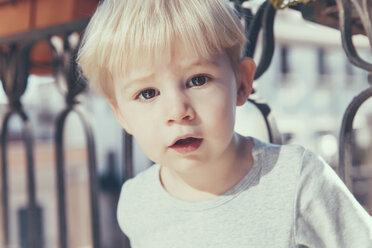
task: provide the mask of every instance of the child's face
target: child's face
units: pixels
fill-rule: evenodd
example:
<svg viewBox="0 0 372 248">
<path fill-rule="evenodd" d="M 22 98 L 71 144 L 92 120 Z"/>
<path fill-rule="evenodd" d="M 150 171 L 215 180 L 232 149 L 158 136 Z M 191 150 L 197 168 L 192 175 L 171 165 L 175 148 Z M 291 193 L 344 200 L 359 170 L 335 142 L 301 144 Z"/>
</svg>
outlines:
<svg viewBox="0 0 372 248">
<path fill-rule="evenodd" d="M 234 153 L 232 146 L 235 112 L 236 105 L 244 104 L 251 89 L 251 83 L 254 70 L 254 65 L 251 60 L 246 59 L 240 69 L 241 80 L 237 81 L 234 71 L 226 54 L 219 54 L 209 59 L 204 59 L 194 54 L 179 49 L 169 61 L 163 59 L 157 60 L 152 68 L 138 68 L 132 73 L 124 78 L 114 78 L 117 105 L 112 105 L 117 118 L 126 131 L 132 134 L 143 151 L 151 160 L 180 172 L 185 172 L 195 166 L 210 164 Z"/>
</svg>

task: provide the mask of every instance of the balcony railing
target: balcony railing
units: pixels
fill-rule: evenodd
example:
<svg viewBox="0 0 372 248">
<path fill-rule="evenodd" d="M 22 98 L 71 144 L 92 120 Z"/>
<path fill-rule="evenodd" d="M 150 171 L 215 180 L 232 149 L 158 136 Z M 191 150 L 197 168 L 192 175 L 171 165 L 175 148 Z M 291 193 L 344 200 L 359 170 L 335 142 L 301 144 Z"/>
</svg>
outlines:
<svg viewBox="0 0 372 248">
<path fill-rule="evenodd" d="M 9 150 L 8 141 L 9 123 L 11 116 L 18 116 L 22 121 L 23 142 L 26 150 L 27 190 L 28 201 L 27 206 L 27 248 L 43 248 L 43 242 L 40 237 L 40 225 L 38 221 L 39 209 L 35 184 L 35 158 L 33 128 L 27 112 L 22 103 L 21 98 L 25 92 L 32 65 L 31 56 L 31 50 L 37 43 L 42 41 L 46 42 L 53 57 L 52 62 L 53 73 L 57 84 L 64 94 L 66 106 L 55 121 L 55 148 L 56 156 L 55 167 L 57 184 L 56 188 L 58 203 L 59 248 L 68 248 L 68 233 L 66 219 L 65 173 L 64 138 L 64 129 L 67 117 L 73 113 L 77 114 L 82 125 L 86 140 L 89 181 L 92 247 L 97 248 L 102 247 L 100 238 L 101 232 L 99 220 L 98 197 L 98 181 L 96 163 L 96 149 L 91 125 L 78 99 L 79 95 L 85 90 L 86 84 L 78 75 L 75 60 L 81 34 L 90 19 L 82 19 L 76 21 L 28 31 L 0 38 L 0 75 L 4 90 L 8 99 L 8 110 L 3 119 L 1 134 L 1 189 L 2 221 L 0 229 L 2 233 L 4 246 L 10 245 L 9 210 L 9 185 L 8 156 Z M 372 64 L 360 58 L 353 45 L 351 37 L 358 30 L 368 36 L 372 47 L 372 27 L 371 22 L 372 5 L 370 0 L 337 0 L 327 2 L 329 11 L 323 14 L 324 19 L 318 18 L 313 20 L 329 26 L 336 26 L 341 32 L 341 37 L 346 54 L 353 64 L 369 72 L 369 82 L 372 82 Z M 259 32 L 262 32 L 262 52 L 257 63 L 256 79 L 265 73 L 271 62 L 275 48 L 273 31 L 276 10 L 269 1 L 263 3 L 255 13 L 244 5 L 244 1 L 235 0 L 234 4 L 246 25 L 246 33 L 250 40 L 245 49 L 247 57 L 253 57 L 257 45 Z M 363 103 L 372 96 L 372 89 L 368 88 L 355 97 L 346 110 L 340 129 L 339 152 L 339 175 L 350 188 L 352 177 L 352 155 L 351 151 L 352 141 L 353 120 L 358 110 Z M 252 94 L 249 101 L 255 105 L 263 115 L 271 142 L 280 144 L 282 140 L 270 107 L 262 99 L 258 99 L 257 94 Z M 133 146 L 131 137 L 125 133 L 124 142 L 124 150 L 125 164 L 123 170 L 126 178 L 133 176 Z M 297 5 L 292 8 L 308 13 L 310 9 L 317 16 L 317 5 L 321 0 L 307 5 Z M 0 1 L 0 5 L 10 3 L 16 1 Z"/>
</svg>

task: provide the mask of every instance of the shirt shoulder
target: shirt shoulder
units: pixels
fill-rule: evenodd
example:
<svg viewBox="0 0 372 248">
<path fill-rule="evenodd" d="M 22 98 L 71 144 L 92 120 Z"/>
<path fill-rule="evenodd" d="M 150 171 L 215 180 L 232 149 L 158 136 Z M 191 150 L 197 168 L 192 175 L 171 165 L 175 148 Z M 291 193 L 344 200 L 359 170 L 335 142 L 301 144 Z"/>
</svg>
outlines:
<svg viewBox="0 0 372 248">
<path fill-rule="evenodd" d="M 268 174 L 275 175 L 275 177 L 294 177 L 291 183 L 295 183 L 297 181 L 300 174 L 303 168 L 307 161 L 304 161 L 304 157 L 308 151 L 303 147 L 299 145 L 292 144 L 280 145 L 263 142 L 254 138 L 253 140 L 255 144 L 252 152 L 256 163 L 260 166 L 262 171 L 261 176 Z"/>
<path fill-rule="evenodd" d="M 319 156 L 309 151 L 305 151 L 297 187 L 295 225 L 296 229 L 296 243 L 302 245 L 313 247 L 372 247 L 372 220 L 370 216 L 356 200 L 352 194 L 333 169 Z"/>
<path fill-rule="evenodd" d="M 141 172 L 134 177 L 130 179 L 129 179 L 125 182 L 124 183 L 122 187 L 122 192 L 129 194 L 133 193 L 133 191 L 139 192 L 137 191 L 142 190 L 143 190 L 149 187 L 151 187 L 151 183 L 152 185 L 155 178 L 156 180 L 159 172 L 159 165 L 157 164 L 152 165 L 152 166 Z"/>
<path fill-rule="evenodd" d="M 159 165 L 156 164 L 141 172 L 133 178 L 130 179 L 125 182 L 122 187 L 118 203 L 117 212 L 117 217 L 119 225 L 126 234 L 129 228 L 130 230 L 130 224 L 133 220 L 132 219 L 140 209 L 144 206 L 148 205 L 148 203 L 154 195 L 154 190 L 158 187 L 155 187 L 158 182 Z"/>
</svg>

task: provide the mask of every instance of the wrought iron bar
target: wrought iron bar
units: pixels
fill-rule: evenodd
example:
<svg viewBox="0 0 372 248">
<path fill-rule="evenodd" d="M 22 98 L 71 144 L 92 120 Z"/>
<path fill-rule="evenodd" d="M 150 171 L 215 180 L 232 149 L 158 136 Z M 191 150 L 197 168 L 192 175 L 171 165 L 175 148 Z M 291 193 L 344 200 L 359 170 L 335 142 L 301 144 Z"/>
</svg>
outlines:
<svg viewBox="0 0 372 248">
<path fill-rule="evenodd" d="M 27 178 L 28 205 L 27 212 L 27 239 L 28 247 L 35 248 L 42 248 L 42 242 L 39 238 L 40 227 L 37 220 L 37 204 L 36 199 L 35 176 L 33 142 L 33 138 L 31 124 L 24 113 L 16 111 L 10 111 L 6 116 L 3 123 L 3 129 L 1 133 L 2 137 L 1 141 L 2 165 L 2 172 L 3 216 L 4 238 L 5 244 L 9 244 L 10 240 L 9 225 L 9 218 L 8 183 L 7 178 L 8 174 L 7 170 L 8 164 L 7 158 L 8 144 L 8 140 L 7 135 L 10 118 L 14 115 L 20 116 L 23 124 L 23 142 L 26 150 Z"/>
<path fill-rule="evenodd" d="M 7 140 L 8 126 L 9 120 L 12 114 L 11 112 L 10 112 L 6 114 L 2 124 L 1 141 L 1 156 L 2 154 L 1 164 L 2 170 L 1 168 L 2 176 L 2 204 L 3 230 L 4 244 L 9 244 L 10 240 L 9 237 L 10 233 L 9 232 L 9 217 L 8 188 L 8 182 L 7 178 L 8 174 L 7 169 Z"/>
<path fill-rule="evenodd" d="M 249 24 L 247 21 L 246 32 L 248 40 L 245 50 L 246 56 L 253 58 L 255 51 L 256 46 L 259 32 L 262 27 L 263 35 L 263 42 L 262 40 L 263 48 L 262 53 L 259 60 L 254 78 L 254 79 L 258 79 L 268 68 L 271 63 L 274 52 L 275 47 L 274 32 L 273 28 L 276 10 L 268 0 L 261 5 L 253 19 Z M 249 19 L 251 17 L 246 15 L 246 19 Z"/>
<path fill-rule="evenodd" d="M 51 36 L 75 32 L 79 30 L 83 30 L 87 25 L 90 19 L 86 18 L 75 21 L 58 25 L 42 28 L 34 29 L 31 31 L 26 32 L 12 35 L 0 38 L 0 45 L 9 45 L 23 43 L 26 41 L 29 42 L 36 42 L 49 39 Z"/>
<path fill-rule="evenodd" d="M 369 39 L 372 49 L 372 2 L 368 0 L 336 0 L 339 13 L 339 28 L 341 32 L 342 43 L 346 54 L 351 63 L 369 72 L 369 81 L 371 80 L 372 64 L 364 60 L 359 56 L 355 47 L 352 41 L 352 20 L 351 16 L 352 6 L 355 9 L 363 25 L 366 34 Z M 349 188 L 352 189 L 352 179 L 350 173 L 352 166 L 352 152 L 351 148 L 352 144 L 352 139 L 353 121 L 356 114 L 361 105 L 368 99 L 372 97 L 372 88 L 369 88 L 354 98 L 347 108 L 344 114 L 339 136 L 339 174 Z"/>
<path fill-rule="evenodd" d="M 123 177 L 124 181 L 125 181 L 133 177 L 133 137 L 129 134 L 127 132 L 123 131 L 124 143 L 124 156 L 125 154 L 124 162 L 124 166 Z"/>
<path fill-rule="evenodd" d="M 372 88 L 369 88 L 364 91 L 354 98 L 347 108 L 344 115 L 342 122 L 340 135 L 339 142 L 339 149 L 340 153 L 339 158 L 339 173 L 340 177 L 344 180 L 346 184 L 351 190 L 352 184 L 350 176 L 352 163 L 352 141 L 353 121 L 356 114 L 361 105 L 367 100 L 372 97 Z"/>
<path fill-rule="evenodd" d="M 248 57 L 253 58 L 255 53 L 259 33 L 261 29 L 262 25 L 263 14 L 264 14 L 266 6 L 267 6 L 267 2 L 264 2 L 259 8 L 253 18 L 252 17 L 247 15 L 246 13 L 244 16 L 246 25 L 245 28 L 246 35 L 248 39 L 248 40 L 245 47 L 245 56 Z"/>
<path fill-rule="evenodd" d="M 27 226 L 28 229 L 27 236 L 29 247 L 36 248 L 42 248 L 42 242 L 39 238 L 39 233 L 41 232 L 40 227 L 37 220 L 38 217 L 37 212 L 36 198 L 35 177 L 34 161 L 33 142 L 33 138 L 31 124 L 28 119 L 23 119 L 24 125 L 23 131 L 24 139 L 24 143 L 26 151 L 27 167 L 28 202 L 28 206 L 27 217 L 28 217 Z M 20 114 L 24 117 L 25 115 Z"/>
<path fill-rule="evenodd" d="M 351 5 L 350 0 L 341 0 L 337 0 L 337 4 L 339 12 L 339 25 L 341 33 L 342 42 L 345 52 L 351 63 L 369 72 L 372 72 L 372 64 L 364 60 L 359 56 L 357 51 L 353 43 L 352 38 L 352 30 Z M 351 2 L 355 5 L 365 30 L 370 41 L 371 46 L 372 48 L 372 2 L 365 0 L 351 0 Z"/>
<path fill-rule="evenodd" d="M 65 123 L 68 116 L 72 113 L 76 113 L 82 125 L 85 132 L 88 155 L 89 185 L 90 192 L 92 227 L 93 248 L 100 248 L 100 233 L 98 201 L 98 197 L 99 193 L 98 188 L 98 180 L 96 170 L 95 148 L 93 132 L 90 123 L 85 115 L 84 110 L 75 105 L 69 105 L 59 116 L 57 120 L 57 128 L 55 137 L 57 170 L 57 177 L 58 203 L 60 246 L 62 248 L 67 248 L 68 246 L 67 224 L 66 217 L 66 211 L 64 169 L 64 161 L 63 136 Z"/>
<path fill-rule="evenodd" d="M 68 108 L 61 113 L 57 119 L 56 124 L 55 142 L 56 154 L 56 164 L 57 186 L 58 215 L 59 227 L 59 248 L 68 248 L 67 231 L 66 211 L 65 184 L 64 163 L 63 140 L 63 130 L 66 117 L 71 112 L 71 108 Z"/>
<path fill-rule="evenodd" d="M 84 128 L 87 139 L 91 206 L 92 220 L 92 237 L 93 247 L 98 248 L 100 245 L 98 206 L 98 185 L 96 171 L 95 151 L 92 132 L 89 123 L 81 110 L 75 106 L 77 103 L 76 96 L 84 90 L 86 85 L 77 79 L 79 74 L 74 63 L 78 43 L 72 44 L 75 35 L 71 32 L 84 29 L 90 19 L 83 19 L 77 21 L 46 28 L 37 29 L 27 32 L 6 37 L 0 38 L 1 54 L 1 76 L 4 89 L 8 97 L 9 103 L 12 109 L 21 109 L 21 105 L 19 100 L 26 88 L 26 84 L 29 73 L 29 68 L 31 64 L 29 56 L 33 44 L 39 41 L 51 38 L 55 35 L 66 34 L 66 38 L 57 52 L 54 48 L 54 65 L 55 73 L 58 79 L 59 85 L 66 97 L 66 101 L 68 106 L 65 112 L 61 113 L 57 126 L 56 137 L 59 132 L 61 137 L 55 140 L 61 140 L 63 136 L 63 121 L 70 112 L 75 112 L 79 116 Z M 29 225 L 28 232 L 31 239 L 27 242 L 30 248 L 40 248 L 43 244 L 34 238 L 38 237 L 38 230 L 35 223 L 36 219 L 36 208 L 33 165 L 32 144 L 26 146 L 27 159 L 28 163 L 28 178 L 29 200 L 28 223 Z M 57 155 L 57 173 L 62 177 L 57 179 L 57 185 L 58 193 L 62 197 L 58 199 L 59 211 L 59 222 L 61 236 L 66 238 L 60 238 L 62 247 L 67 247 L 67 231 L 65 209 L 65 200 L 63 168 L 63 143 L 62 141 L 56 145 Z M 8 195 L 7 169 L 6 162 L 6 135 L 2 135 L 2 171 L 3 208 L 4 222 L 3 220 L 5 242 L 9 242 Z M 32 141 L 32 134 L 24 136 L 26 143 Z M 24 128 L 24 132 L 30 132 L 30 125 L 26 124 Z M 11 114 L 8 115 L 4 121 L 8 122 Z M 3 125 L 5 131 L 7 125 Z M 18 111 L 19 115 L 24 112 Z M 27 119 L 25 114 L 23 120 Z"/>
<path fill-rule="evenodd" d="M 16 4 L 17 0 L 3 0 L 5 1 L 0 1 L 0 7 L 5 6 L 11 4 Z"/>
<path fill-rule="evenodd" d="M 273 29 L 274 24 L 274 20 L 276 12 L 275 8 L 274 8 L 270 2 L 268 2 L 266 7 L 265 9 L 263 23 L 263 50 L 260 61 L 259 61 L 254 78 L 254 79 L 258 79 L 268 68 L 271 63 L 274 52 L 275 44 Z"/>
<path fill-rule="evenodd" d="M 263 117 L 268 131 L 268 134 L 270 143 L 277 144 L 282 144 L 282 138 L 278 128 L 273 114 L 269 105 L 262 100 L 257 100 L 251 98 L 247 100 L 256 106 L 255 107 L 259 110 Z"/>
<path fill-rule="evenodd" d="M 91 125 L 86 116 L 83 110 L 76 105 L 75 112 L 79 117 L 83 125 L 85 132 L 88 151 L 89 178 L 90 188 L 91 213 L 92 223 L 92 230 L 93 248 L 101 248 L 100 241 L 100 229 L 98 199 L 99 194 L 98 187 L 98 182 L 96 166 L 95 150 L 95 146 L 93 132 Z"/>
<path fill-rule="evenodd" d="M 35 177 L 32 127 L 26 114 L 23 110 L 20 98 L 23 94 L 26 88 L 30 65 L 29 56 L 33 43 L 28 43 L 20 46 L 12 45 L 0 51 L 1 79 L 2 83 L 9 102 L 10 109 L 3 123 L 2 137 L 1 142 L 3 159 L 2 160 L 3 198 L 4 237 L 6 245 L 9 245 L 9 220 L 8 214 L 9 212 L 7 172 L 7 136 L 9 121 L 13 114 L 19 115 L 22 121 L 23 127 L 23 142 L 25 146 L 26 153 L 28 205 L 27 206 L 27 239 L 28 247 L 33 248 L 38 248 L 42 247 L 42 242 L 39 238 L 40 228 L 37 223 L 37 205 L 36 200 Z"/>
<path fill-rule="evenodd" d="M 254 16 L 251 11 L 242 7 L 244 0 L 235 0 L 235 7 L 240 13 L 240 17 L 244 18 L 245 22 L 245 31 L 247 38 L 247 42 L 244 49 L 244 56 L 253 58 L 255 53 L 259 33 L 261 29 L 263 33 L 263 50 L 258 62 L 254 79 L 258 79 L 268 68 L 272 60 L 275 46 L 273 26 L 276 12 L 270 1 L 265 1 L 258 9 Z M 282 138 L 276 124 L 274 116 L 269 105 L 262 100 L 256 98 L 254 88 L 248 101 L 255 105 L 263 116 L 268 132 L 269 140 L 271 143 L 280 144 L 282 143 Z"/>
<path fill-rule="evenodd" d="M 67 106 L 65 110 L 61 112 L 57 120 L 57 128 L 55 137 L 57 159 L 56 164 L 57 168 L 58 213 L 59 211 L 60 248 L 68 248 L 65 194 L 63 147 L 63 132 L 66 119 L 69 114 L 73 112 L 77 114 L 85 132 L 88 155 L 89 184 L 91 209 L 92 227 L 91 227 L 93 247 L 100 248 L 100 226 L 99 222 L 98 191 L 98 181 L 96 168 L 95 147 L 93 133 L 90 123 L 85 115 L 84 110 L 78 106 L 79 102 L 76 98 L 86 88 L 86 84 L 82 79 L 79 74 L 75 60 L 80 38 L 76 33 L 67 33 L 63 40 L 59 37 L 51 37 L 50 42 L 52 48 L 54 59 L 54 71 L 57 84 L 59 88 L 65 96 Z"/>
</svg>

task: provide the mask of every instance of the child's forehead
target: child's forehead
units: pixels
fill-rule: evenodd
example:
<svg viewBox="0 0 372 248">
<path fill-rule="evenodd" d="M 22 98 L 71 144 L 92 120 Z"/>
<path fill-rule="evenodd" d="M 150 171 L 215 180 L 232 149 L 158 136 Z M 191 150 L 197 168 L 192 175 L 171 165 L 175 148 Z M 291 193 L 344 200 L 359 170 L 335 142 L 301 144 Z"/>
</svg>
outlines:
<svg viewBox="0 0 372 248">
<path fill-rule="evenodd" d="M 124 77 L 129 79 L 134 78 L 141 76 L 154 74 L 157 70 L 167 68 L 174 68 L 185 69 L 199 66 L 218 65 L 218 60 L 222 55 L 226 55 L 224 51 L 216 51 L 209 54 L 204 54 L 189 47 L 185 46 L 175 46 L 171 49 L 164 49 L 152 54 L 143 52 L 134 57 L 133 57 L 132 61 L 128 61 L 127 65 L 121 70 L 120 77 Z"/>
</svg>

